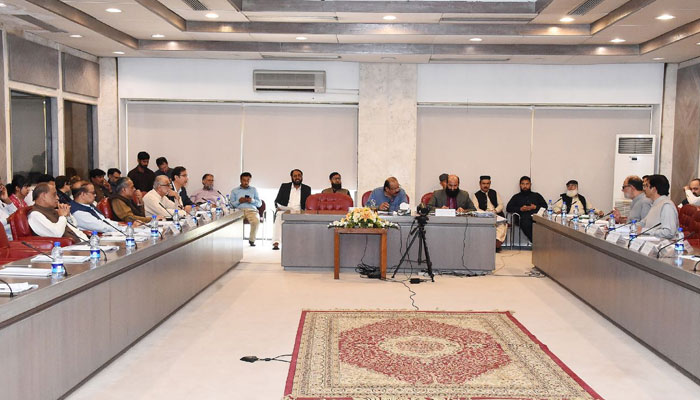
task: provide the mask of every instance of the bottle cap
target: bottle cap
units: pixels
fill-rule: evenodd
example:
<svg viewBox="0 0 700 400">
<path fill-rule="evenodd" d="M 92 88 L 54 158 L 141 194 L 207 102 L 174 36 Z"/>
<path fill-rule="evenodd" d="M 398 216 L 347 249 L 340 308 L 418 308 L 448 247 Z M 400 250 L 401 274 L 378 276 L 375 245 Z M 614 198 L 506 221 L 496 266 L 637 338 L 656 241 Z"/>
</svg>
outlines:
<svg viewBox="0 0 700 400">
<path fill-rule="evenodd" d="M 97 235 L 97 232 L 96 231 L 92 231 L 92 235 Z"/>
<path fill-rule="evenodd" d="M 54 246 L 59 247 L 60 247 L 60 242 L 54 242 Z"/>
<path fill-rule="evenodd" d="M 152 215 L 152 218 L 157 218 L 157 216 L 156 215 Z"/>
<path fill-rule="evenodd" d="M 679 227 L 678 230 L 680 232 L 684 231 L 682 230 L 684 229 Z"/>
<path fill-rule="evenodd" d="M 128 222 L 127 224 L 128 226 L 132 226 L 132 222 Z"/>
</svg>

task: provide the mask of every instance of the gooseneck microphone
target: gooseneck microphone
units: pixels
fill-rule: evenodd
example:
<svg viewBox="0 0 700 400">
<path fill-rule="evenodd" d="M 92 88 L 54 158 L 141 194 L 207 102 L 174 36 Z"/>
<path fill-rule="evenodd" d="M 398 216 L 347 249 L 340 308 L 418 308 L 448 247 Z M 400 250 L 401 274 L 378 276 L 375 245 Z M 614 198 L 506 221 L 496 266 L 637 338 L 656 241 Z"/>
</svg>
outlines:
<svg viewBox="0 0 700 400">
<path fill-rule="evenodd" d="M 672 242 L 660 248 L 657 253 L 657 259 L 660 258 L 660 255 L 663 249 L 664 250 L 666 248 L 671 246 L 674 245 L 679 242 L 695 235 L 695 232 L 692 232 L 686 236 L 682 239 L 676 239 L 672 241 Z"/>
<path fill-rule="evenodd" d="M 166 212 L 170 217 L 171 218 L 173 217 L 173 213 L 172 215 L 168 210 L 162 203 L 162 202 L 158 201 L 160 202 L 158 203 Z"/>
<path fill-rule="evenodd" d="M 21 241 L 20 243 L 29 248 L 37 252 L 38 253 L 47 257 L 54 262 L 54 258 L 49 254 L 31 245 L 25 241 Z M 70 275 L 64 263 L 64 269 L 63 267 L 64 272 L 63 276 L 68 276 Z"/>
</svg>

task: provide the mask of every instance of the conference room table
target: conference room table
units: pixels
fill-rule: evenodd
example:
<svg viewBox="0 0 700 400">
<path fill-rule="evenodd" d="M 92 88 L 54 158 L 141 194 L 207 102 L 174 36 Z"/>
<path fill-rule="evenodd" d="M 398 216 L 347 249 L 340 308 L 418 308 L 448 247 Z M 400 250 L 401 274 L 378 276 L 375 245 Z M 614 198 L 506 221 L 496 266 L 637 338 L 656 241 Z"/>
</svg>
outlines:
<svg viewBox="0 0 700 400">
<path fill-rule="evenodd" d="M 646 255 L 643 246 L 641 253 L 628 247 L 629 241 L 623 237 L 614 243 L 605 240 L 605 233 L 600 231 L 596 235 L 538 216 L 533 216 L 534 223 L 532 263 L 539 269 L 641 343 L 662 357 L 688 376 L 700 383 L 700 272 L 693 271 L 700 261 L 700 257 L 691 258 L 668 257 L 664 251 L 658 259 L 655 252 Z"/>
<path fill-rule="evenodd" d="M 461 216 L 451 217 L 430 215 L 426 228 L 426 240 L 434 271 L 451 271 L 467 273 L 485 274 L 495 269 L 495 217 L 471 217 Z M 283 268 L 291 270 L 320 269 L 329 269 L 329 277 L 334 267 L 334 230 L 329 228 L 329 224 L 342 218 L 346 213 L 330 213 L 303 212 L 299 213 L 285 213 L 277 216 L 283 218 L 282 229 L 281 261 Z M 379 266 L 380 254 L 380 238 L 376 236 L 354 235 L 343 235 L 341 240 L 340 265 L 341 271 L 356 267 L 361 262 L 371 265 Z M 387 255 L 388 275 L 392 270 L 392 266 L 396 266 L 409 243 L 411 227 L 416 228 L 415 215 L 398 216 L 390 215 L 379 215 L 383 219 L 398 224 L 399 229 L 389 229 L 387 233 Z M 427 268 L 425 263 L 417 266 L 419 243 L 418 238 L 411 248 L 409 258 L 413 263 L 406 261 L 399 270 L 418 270 Z"/>
<path fill-rule="evenodd" d="M 70 275 L 65 277 L 34 278 L 13 276 L 0 277 L 7 282 L 27 282 L 40 286 L 15 297 L 0 297 L 0 399 L 55 399 L 63 396 L 119 355 L 238 263 L 243 256 L 243 212 L 235 211 L 196 227 L 183 226 L 183 231 L 175 235 L 168 231 L 160 237 L 137 243 L 137 249 L 126 249 L 123 242 L 105 242 L 101 245 L 119 244 L 119 250 L 107 252 L 107 260 L 77 264 L 64 264 Z M 8 264 L 3 267 L 28 266 L 30 258 Z M 31 263 L 34 268 L 51 268 L 49 263 Z"/>
</svg>

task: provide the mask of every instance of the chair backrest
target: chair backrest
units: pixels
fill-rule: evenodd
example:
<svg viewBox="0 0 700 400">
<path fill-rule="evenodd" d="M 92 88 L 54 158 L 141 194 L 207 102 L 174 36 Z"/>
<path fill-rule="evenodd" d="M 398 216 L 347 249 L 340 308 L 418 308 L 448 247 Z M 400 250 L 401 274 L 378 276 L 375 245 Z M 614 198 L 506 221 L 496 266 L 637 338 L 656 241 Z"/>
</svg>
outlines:
<svg viewBox="0 0 700 400">
<path fill-rule="evenodd" d="M 0 225 L 0 248 L 8 248 L 10 247 L 9 242 L 9 240 L 5 231 L 4 227 Z"/>
<path fill-rule="evenodd" d="M 681 209 L 679 213 L 679 226 L 683 228 L 686 232 L 691 229 L 694 222 L 694 216 L 699 211 L 698 207 L 689 204 L 685 204 Z"/>
<path fill-rule="evenodd" d="M 21 207 L 11 215 L 8 219 L 11 227 L 11 231 L 14 239 L 17 240 L 20 238 L 28 236 L 35 236 L 29 225 L 28 220 L 28 214 L 32 211 L 33 207 L 29 206 L 27 207 Z"/>
<path fill-rule="evenodd" d="M 263 218 L 264 217 L 264 213 L 266 209 L 266 204 L 264 200 L 261 200 L 262 203 L 260 207 L 258 207 L 258 211 L 260 216 L 260 218 Z"/>
<path fill-rule="evenodd" d="M 428 192 L 430 193 L 425 193 L 421 198 L 421 203 L 425 205 L 426 205 L 429 203 L 433 196 L 433 192 Z"/>
<path fill-rule="evenodd" d="M 362 196 L 362 202 L 360 206 L 363 207 L 365 206 L 371 194 L 371 191 L 366 191 Z"/>
<path fill-rule="evenodd" d="M 106 197 L 100 201 L 97 205 L 97 209 L 107 218 L 111 220 L 115 219 L 114 218 L 113 214 L 109 200 L 110 199 Z"/>
<path fill-rule="evenodd" d="M 343 211 L 347 212 L 348 208 L 353 206 L 352 198 L 344 194 L 336 193 L 320 193 L 309 196 L 306 201 L 305 208 L 307 210 L 313 211 L 324 210 Z"/>
<path fill-rule="evenodd" d="M 696 207 L 697 211 L 693 215 L 688 225 L 688 229 L 684 228 L 686 238 L 690 233 L 694 232 L 695 234 L 694 239 L 696 240 L 700 239 L 700 208 Z"/>
</svg>

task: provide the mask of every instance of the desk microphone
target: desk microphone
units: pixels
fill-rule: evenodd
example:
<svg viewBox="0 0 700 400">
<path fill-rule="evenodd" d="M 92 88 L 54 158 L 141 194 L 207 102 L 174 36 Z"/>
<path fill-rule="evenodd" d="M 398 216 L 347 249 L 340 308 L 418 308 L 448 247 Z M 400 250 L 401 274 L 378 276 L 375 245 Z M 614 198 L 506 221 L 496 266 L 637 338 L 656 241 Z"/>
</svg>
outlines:
<svg viewBox="0 0 700 400">
<path fill-rule="evenodd" d="M 666 245 L 660 248 L 657 253 L 657 259 L 660 258 L 661 251 L 668 247 L 674 245 L 679 242 L 695 235 L 695 232 L 691 232 L 688 236 L 686 236 L 682 239 L 677 239 Z"/>
<path fill-rule="evenodd" d="M 159 205 L 163 208 L 170 217 L 171 218 L 173 217 L 173 213 L 172 215 L 168 210 L 162 203 L 162 202 L 159 201 Z"/>
<path fill-rule="evenodd" d="M 31 245 L 25 241 L 21 241 L 21 244 L 35 251 L 40 254 L 45 256 L 54 261 L 54 258 L 50 255 L 43 251 Z M 64 269 L 63 267 L 64 272 L 63 276 L 68 276 L 70 275 L 64 263 Z"/>
<path fill-rule="evenodd" d="M 66 220 L 67 224 L 73 228 L 77 231 L 81 233 L 83 233 L 82 230 L 67 220 L 69 219 L 67 217 Z M 80 238 L 76 232 L 75 235 L 79 237 Z"/>
</svg>

